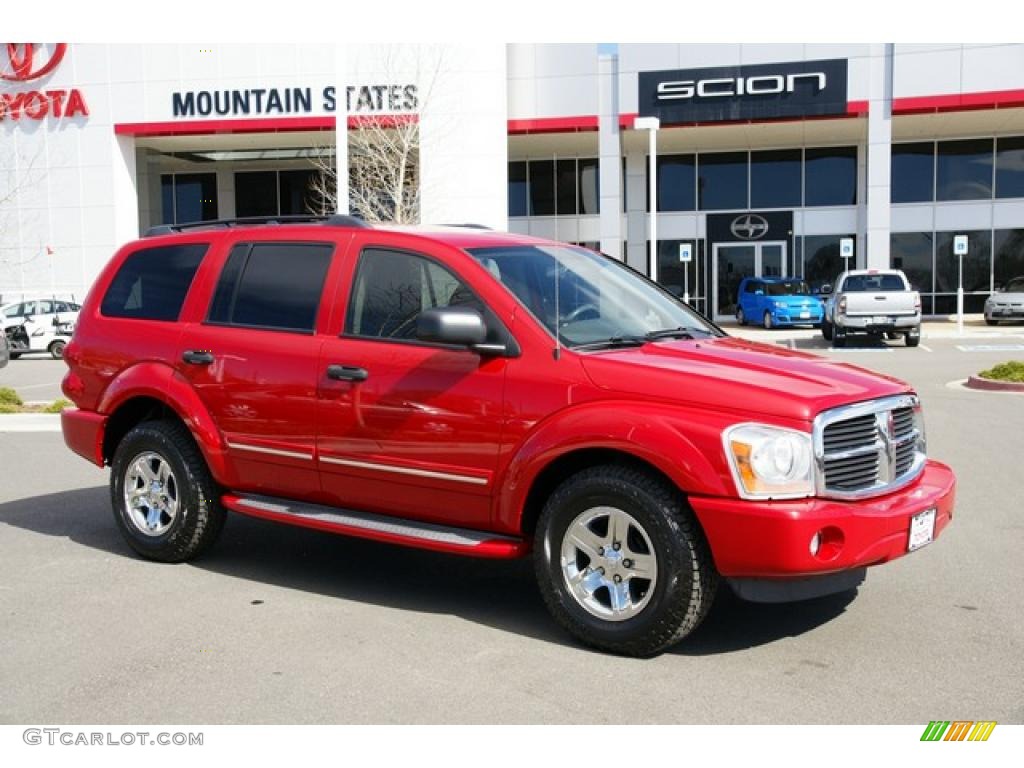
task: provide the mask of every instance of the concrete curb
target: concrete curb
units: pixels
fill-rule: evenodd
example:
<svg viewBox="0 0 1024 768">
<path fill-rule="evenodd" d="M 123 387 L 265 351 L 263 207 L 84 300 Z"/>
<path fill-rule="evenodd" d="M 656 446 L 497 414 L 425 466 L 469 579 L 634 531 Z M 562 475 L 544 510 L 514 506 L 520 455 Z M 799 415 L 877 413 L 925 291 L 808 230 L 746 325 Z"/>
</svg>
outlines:
<svg viewBox="0 0 1024 768">
<path fill-rule="evenodd" d="M 49 432 L 61 432 L 60 414 L 0 414 L 0 433 Z"/>
<path fill-rule="evenodd" d="M 975 376 L 969 376 L 966 382 L 965 386 L 972 389 L 991 391 L 1007 392 L 1024 393 L 1024 383 L 991 380 Z"/>
</svg>

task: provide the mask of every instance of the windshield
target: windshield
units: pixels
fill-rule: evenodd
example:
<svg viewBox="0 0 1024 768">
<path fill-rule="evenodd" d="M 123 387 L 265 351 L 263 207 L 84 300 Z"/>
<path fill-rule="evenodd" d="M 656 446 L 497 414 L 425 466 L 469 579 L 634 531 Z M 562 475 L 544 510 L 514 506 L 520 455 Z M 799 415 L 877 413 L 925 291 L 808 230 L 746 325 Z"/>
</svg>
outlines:
<svg viewBox="0 0 1024 768">
<path fill-rule="evenodd" d="M 766 284 L 766 293 L 770 296 L 785 296 L 798 295 L 803 296 L 810 295 L 810 290 L 806 282 L 796 280 Z"/>
<path fill-rule="evenodd" d="M 1018 293 L 1024 293 L 1024 278 L 1014 278 L 1007 283 L 1004 289 L 1005 292 Z"/>
<path fill-rule="evenodd" d="M 468 249 L 469 253 L 516 296 L 519 300 L 553 335 L 557 333 L 563 344 L 572 347 L 609 342 L 639 342 L 653 340 L 650 335 L 657 334 L 664 338 L 721 335 L 719 331 L 680 301 L 615 260 L 588 250 L 565 246 L 520 245 Z"/>
</svg>

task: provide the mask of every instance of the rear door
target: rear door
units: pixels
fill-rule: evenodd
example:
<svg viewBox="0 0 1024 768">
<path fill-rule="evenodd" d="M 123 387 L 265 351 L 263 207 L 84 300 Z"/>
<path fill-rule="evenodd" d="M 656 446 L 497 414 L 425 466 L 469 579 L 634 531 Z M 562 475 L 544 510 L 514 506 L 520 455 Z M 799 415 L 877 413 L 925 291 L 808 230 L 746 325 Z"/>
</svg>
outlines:
<svg viewBox="0 0 1024 768">
<path fill-rule="evenodd" d="M 236 476 L 232 489 L 310 500 L 318 499 L 319 479 L 314 459 L 316 424 L 317 368 L 322 337 L 315 332 L 330 310 L 321 302 L 336 246 L 327 238 L 320 240 L 253 240 L 231 243 L 203 319 L 184 327 L 177 355 L 177 371 L 192 384 L 227 441 L 229 463 Z"/>
<path fill-rule="evenodd" d="M 331 504 L 465 527 L 487 527 L 490 517 L 490 503 L 503 423 L 503 395 L 508 358 L 484 357 L 467 349 L 423 342 L 415 338 L 417 317 L 427 308 L 459 305 L 478 309 L 489 325 L 500 322 L 487 309 L 467 281 L 434 255 L 407 249 L 367 245 L 361 248 L 347 295 L 347 309 L 340 337 L 329 337 L 323 345 L 318 372 L 320 407 L 318 444 L 322 485 Z M 343 377 L 331 378 L 331 366 L 344 366 Z"/>
</svg>

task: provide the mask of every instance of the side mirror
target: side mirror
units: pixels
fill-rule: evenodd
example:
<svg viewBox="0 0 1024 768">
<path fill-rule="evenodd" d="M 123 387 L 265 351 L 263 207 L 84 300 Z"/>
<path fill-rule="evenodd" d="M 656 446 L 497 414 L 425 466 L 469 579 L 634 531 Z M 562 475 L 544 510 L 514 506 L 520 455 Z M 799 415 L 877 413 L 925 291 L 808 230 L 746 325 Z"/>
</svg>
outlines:
<svg viewBox="0 0 1024 768">
<path fill-rule="evenodd" d="M 821 295 L 827 295 L 833 293 L 833 285 L 826 283 L 821 286 L 820 291 Z"/>
<path fill-rule="evenodd" d="M 481 315 L 475 310 L 467 308 L 445 307 L 429 309 L 421 313 L 417 320 L 416 336 L 419 340 L 440 343 L 467 346 L 471 347 L 483 343 L 487 335 L 487 330 Z"/>
</svg>

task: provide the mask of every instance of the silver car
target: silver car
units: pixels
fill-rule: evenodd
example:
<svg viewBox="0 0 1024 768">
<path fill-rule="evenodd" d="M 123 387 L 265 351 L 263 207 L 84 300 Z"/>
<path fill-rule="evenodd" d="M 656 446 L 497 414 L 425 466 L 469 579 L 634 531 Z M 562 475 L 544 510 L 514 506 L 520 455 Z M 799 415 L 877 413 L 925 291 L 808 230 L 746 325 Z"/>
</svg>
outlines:
<svg viewBox="0 0 1024 768">
<path fill-rule="evenodd" d="M 984 312 L 985 322 L 989 325 L 997 325 L 1000 320 L 1024 319 L 1024 277 L 1014 277 L 1005 286 L 987 299 L 984 306 Z"/>
</svg>

